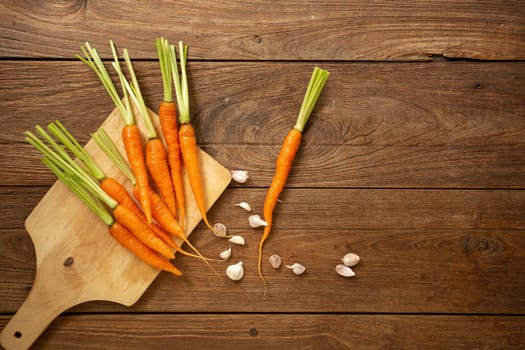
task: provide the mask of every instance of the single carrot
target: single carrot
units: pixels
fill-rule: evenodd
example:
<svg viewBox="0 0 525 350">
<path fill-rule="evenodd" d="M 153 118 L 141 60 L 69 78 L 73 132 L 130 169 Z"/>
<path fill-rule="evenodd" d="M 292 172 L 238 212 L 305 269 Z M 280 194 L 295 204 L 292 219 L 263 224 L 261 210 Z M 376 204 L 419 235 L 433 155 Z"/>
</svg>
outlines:
<svg viewBox="0 0 525 350">
<path fill-rule="evenodd" d="M 150 174 L 155 184 L 163 199 L 172 213 L 176 214 L 176 204 L 174 188 L 172 182 L 165 149 L 164 145 L 158 136 L 150 116 L 149 111 L 144 101 L 128 51 L 124 48 L 123 56 L 132 81 L 128 82 L 122 72 L 119 69 L 117 72 L 122 80 L 130 96 L 138 107 L 143 118 L 146 126 L 148 140 L 146 144 L 146 164 Z"/>
<path fill-rule="evenodd" d="M 158 114 L 162 132 L 166 144 L 171 177 L 174 188 L 178 211 L 178 220 L 183 229 L 185 226 L 186 214 L 184 185 L 182 173 L 182 166 L 178 130 L 178 123 L 176 113 L 176 105 L 173 99 L 172 91 L 171 56 L 169 42 L 164 38 L 157 38 L 155 42 L 158 54 L 163 84 L 164 97 L 159 107 Z"/>
<path fill-rule="evenodd" d="M 142 142 L 139 128 L 135 125 L 135 120 L 128 93 L 125 87 L 126 80 L 124 78 L 120 66 L 114 43 L 110 40 L 110 44 L 114 58 L 113 67 L 118 73 L 123 92 L 123 99 L 121 99 L 96 49 L 92 48 L 87 42 L 81 48 L 85 57 L 78 55 L 75 56 L 89 66 L 96 74 L 104 86 L 120 113 L 125 123 L 125 126 L 122 131 L 122 139 L 131 168 L 137 180 L 137 184 L 140 189 L 139 201 L 149 224 L 152 221 L 150 200 L 148 195 L 149 193 L 149 182 L 142 147 Z"/>
<path fill-rule="evenodd" d="M 179 277 L 182 273 L 167 261 L 159 256 L 127 230 L 122 229 L 120 224 L 100 201 L 95 196 L 88 179 L 84 178 L 85 173 L 79 173 L 77 168 L 68 163 L 70 162 L 61 158 L 61 154 L 51 150 L 34 135 L 30 132 L 26 132 L 26 141 L 32 145 L 44 154 L 42 161 L 50 170 L 54 172 L 63 183 L 74 192 L 76 196 L 84 202 L 88 208 L 100 218 L 108 227 L 108 231 L 117 241 L 117 242 L 125 247 L 136 256 L 149 265 L 156 268 L 173 273 Z M 113 204 L 113 202 L 105 198 L 108 203 Z"/>
<path fill-rule="evenodd" d="M 200 167 L 198 150 L 194 128 L 190 122 L 189 99 L 188 87 L 186 69 L 186 65 L 188 46 L 179 41 L 179 55 L 181 74 L 179 79 L 175 49 L 173 45 L 170 46 L 173 79 L 175 88 L 179 113 L 180 128 L 179 129 L 179 141 L 184 164 L 186 169 L 195 202 L 203 220 L 207 227 L 219 236 L 221 235 L 209 222 L 207 215 L 207 206 L 205 200 L 203 182 Z"/>
<path fill-rule="evenodd" d="M 158 269 L 172 273 L 178 276 L 182 275 L 181 271 L 167 261 L 157 256 L 152 250 L 145 246 L 124 226 L 117 221 L 109 228 L 109 232 L 119 243 L 132 252 L 138 257 L 144 261 L 147 261 L 152 266 Z"/>
<path fill-rule="evenodd" d="M 267 224 L 260 239 L 258 247 L 258 273 L 265 285 L 265 295 L 266 293 L 266 281 L 262 273 L 262 256 L 263 246 L 271 231 L 273 220 L 273 214 L 276 204 L 288 178 L 295 157 L 300 145 L 304 128 L 308 120 L 322 90 L 330 73 L 315 66 L 296 122 L 294 127 L 287 134 L 284 139 L 278 156 L 276 162 L 275 174 L 266 195 L 263 208 L 264 214 L 264 219 Z"/>
</svg>

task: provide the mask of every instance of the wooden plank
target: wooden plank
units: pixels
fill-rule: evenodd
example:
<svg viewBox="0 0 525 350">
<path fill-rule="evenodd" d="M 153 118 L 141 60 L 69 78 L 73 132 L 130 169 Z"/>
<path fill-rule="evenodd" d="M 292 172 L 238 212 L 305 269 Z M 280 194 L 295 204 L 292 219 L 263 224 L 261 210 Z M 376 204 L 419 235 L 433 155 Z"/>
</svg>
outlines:
<svg viewBox="0 0 525 350">
<path fill-rule="evenodd" d="M 525 208 L 524 191 L 333 190 L 315 189 L 285 191 L 275 219 L 275 228 L 265 248 L 265 257 L 278 252 L 287 264 L 297 261 L 307 265 L 307 273 L 299 278 L 284 268 L 274 272 L 266 263 L 264 270 L 269 283 L 268 297 L 263 297 L 263 286 L 256 272 L 257 244 L 261 231 L 249 228 L 247 220 L 249 214 L 233 206 L 244 199 L 253 205 L 254 213 L 260 213 L 265 191 L 256 189 L 229 189 L 210 212 L 211 222 L 222 221 L 229 227 L 230 233 L 245 236 L 246 246 L 233 248 L 232 264 L 240 260 L 245 262 L 246 277 L 238 284 L 225 279 L 223 285 L 202 261 L 180 256 L 174 264 L 186 274 L 180 279 L 162 273 L 135 306 L 129 308 L 107 303 L 89 303 L 75 308 L 76 312 L 110 311 L 127 312 L 305 312 L 363 312 L 492 313 L 519 314 L 525 312 L 525 280 L 517 278 L 525 273 L 525 222 L 522 214 Z M 25 298 L 34 273 L 34 263 L 31 259 L 29 236 L 20 228 L 10 230 L 2 229 L 0 237 L 0 271 L 6 282 L 0 285 L 0 312 L 14 312 Z M 194 244 L 207 256 L 214 257 L 228 246 L 228 242 L 218 239 L 200 224 L 191 237 Z M 333 269 L 343 255 L 351 250 L 363 258 L 356 268 L 357 278 L 345 279 L 336 275 Z M 214 267 L 223 274 L 226 263 L 213 263 Z"/>
<path fill-rule="evenodd" d="M 142 58 L 155 58 L 153 39 L 161 34 L 173 40 L 184 40 L 192 46 L 192 57 L 211 60 L 254 59 L 289 60 L 427 60 L 432 55 L 463 58 L 512 60 L 525 58 L 525 4 L 521 1 L 508 1 L 502 2 L 465 0 L 457 1 L 373 1 L 343 2 L 335 0 L 325 1 L 281 1 L 277 4 L 261 0 L 248 2 L 212 1 L 143 2 L 130 7 L 126 1 L 97 1 L 47 2 L 35 7 L 31 3 L 11 0 L 0 4 L 0 57 L 73 57 L 81 43 L 88 40 L 96 44 L 106 43 L 110 39 L 131 50 L 135 56 Z"/>
<path fill-rule="evenodd" d="M 303 147 L 299 154 L 289 186 L 397 187 L 440 188 L 523 188 L 525 124 L 525 106 L 522 101 L 525 91 L 525 63 L 387 64 L 368 64 L 326 64 L 332 74 L 305 134 Z M 246 168 L 256 175 L 250 183 L 254 186 L 265 186 L 269 181 L 280 142 L 295 117 L 311 67 L 294 63 L 220 63 L 192 62 L 191 71 L 194 121 L 199 140 L 205 149 L 229 168 Z M 0 162 L 5 168 L 0 177 L 0 183 L 10 185 L 50 185 L 54 178 L 43 169 L 35 154 L 23 141 L 23 132 L 39 124 L 45 124 L 59 117 L 81 141 L 85 142 L 112 108 L 111 102 L 94 76 L 78 62 L 29 62 L 21 70 L 17 61 L 3 61 L 0 65 L 0 81 L 0 91 L 5 98 L 4 108 L 6 115 L 0 135 Z M 138 62 L 137 70 L 151 106 L 162 98 L 158 66 L 151 62 Z M 22 104 L 19 95 L 28 96 Z"/>
<path fill-rule="evenodd" d="M 208 348 L 211 343 L 214 349 L 230 349 L 234 348 L 251 349 L 375 349 L 381 348 L 396 349 L 418 348 L 433 349 L 521 349 L 523 344 L 523 317 L 491 316 L 364 315 L 321 315 L 228 314 L 224 315 L 206 314 L 176 315 L 171 314 L 155 315 L 103 315 L 70 315 L 59 317 L 36 343 L 33 349 L 67 349 L 88 347 L 92 349 L 137 349 L 150 348 L 195 349 Z M 0 328 L 6 321 L 7 316 L 0 316 Z"/>
</svg>

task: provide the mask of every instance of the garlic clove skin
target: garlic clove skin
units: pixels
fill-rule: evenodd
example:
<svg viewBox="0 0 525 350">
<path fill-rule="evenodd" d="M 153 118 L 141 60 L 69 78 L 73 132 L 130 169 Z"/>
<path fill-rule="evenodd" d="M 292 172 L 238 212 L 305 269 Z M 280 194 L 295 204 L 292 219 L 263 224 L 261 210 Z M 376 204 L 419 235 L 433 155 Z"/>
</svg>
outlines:
<svg viewBox="0 0 525 350">
<path fill-rule="evenodd" d="M 229 241 L 230 242 L 237 245 L 245 245 L 245 241 L 243 237 L 241 236 L 235 235 L 230 238 Z"/>
<path fill-rule="evenodd" d="M 353 253 L 348 253 L 341 259 L 343 263 L 343 264 L 349 267 L 352 267 L 358 264 L 360 260 L 360 257 L 357 255 Z"/>
<path fill-rule="evenodd" d="M 282 263 L 282 259 L 279 255 L 275 254 L 274 254 L 269 257 L 269 261 L 271 265 L 274 269 L 279 269 Z"/>
<path fill-rule="evenodd" d="M 246 202 L 241 202 L 235 205 L 239 207 L 240 207 L 248 212 L 251 212 L 252 210 L 251 206 Z"/>
<path fill-rule="evenodd" d="M 231 280 L 238 281 L 243 278 L 244 274 L 244 269 L 242 261 L 241 261 L 236 264 L 230 265 L 229 265 L 226 270 L 226 274 Z"/>
<path fill-rule="evenodd" d="M 238 183 L 245 183 L 249 178 L 249 176 L 248 171 L 244 170 L 233 170 L 231 171 L 232 177 L 232 179 Z"/>
<path fill-rule="evenodd" d="M 353 277 L 355 276 L 355 272 L 348 266 L 343 264 L 339 264 L 335 267 L 335 271 L 341 276 L 346 277 Z"/>
<path fill-rule="evenodd" d="M 216 236 L 221 238 L 226 236 L 227 232 L 227 228 L 224 224 L 220 223 L 217 223 L 213 225 L 214 230 L 212 231 Z"/>
<path fill-rule="evenodd" d="M 229 248 L 220 253 L 219 256 L 221 259 L 226 260 L 231 256 L 232 250 L 230 246 Z"/>
<path fill-rule="evenodd" d="M 305 266 L 302 265 L 298 263 L 295 263 L 291 265 L 286 265 L 287 268 L 292 270 L 296 275 L 300 275 L 304 273 L 306 269 Z"/>
<path fill-rule="evenodd" d="M 252 228 L 257 228 L 263 226 L 268 226 L 268 223 L 261 218 L 260 216 L 255 214 L 256 215 L 250 215 L 249 219 L 249 223 Z"/>
</svg>

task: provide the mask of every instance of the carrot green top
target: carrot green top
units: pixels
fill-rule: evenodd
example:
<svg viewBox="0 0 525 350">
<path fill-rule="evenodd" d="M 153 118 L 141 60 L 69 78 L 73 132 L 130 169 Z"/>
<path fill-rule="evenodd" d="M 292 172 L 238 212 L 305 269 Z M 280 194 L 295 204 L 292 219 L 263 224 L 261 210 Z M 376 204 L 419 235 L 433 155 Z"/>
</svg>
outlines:
<svg viewBox="0 0 525 350">
<path fill-rule="evenodd" d="M 124 120 L 126 125 L 134 125 L 134 119 L 126 91 L 123 86 L 124 98 L 123 102 L 112 81 L 110 76 L 103 63 L 96 49 L 92 48 L 87 41 L 84 46 L 80 46 L 85 57 L 78 55 L 74 56 L 89 66 L 96 74 L 108 93 Z M 113 42 L 109 41 L 111 46 L 114 58 L 118 66 L 118 60 Z M 114 62 L 112 66 L 116 66 Z"/>
<path fill-rule="evenodd" d="M 164 102 L 173 102 L 172 87 L 171 62 L 170 54 L 170 47 L 168 41 L 164 38 L 157 38 L 155 41 L 155 45 L 157 50 L 161 72 L 163 83 L 164 98 L 163 99 Z"/>
<path fill-rule="evenodd" d="M 179 79 L 177 64 L 177 59 L 174 45 L 170 45 L 171 57 L 171 69 L 173 77 L 173 81 L 175 88 L 177 102 L 179 113 L 179 122 L 182 124 L 186 124 L 190 123 L 189 98 L 188 85 L 187 81 L 186 66 L 188 47 L 188 45 L 184 45 L 182 41 L 179 41 L 179 55 L 181 74 Z"/>
<path fill-rule="evenodd" d="M 294 128 L 302 132 L 303 132 L 305 126 L 320 95 L 329 76 L 329 72 L 318 67 L 315 67 L 305 94 L 298 117 Z"/>
</svg>

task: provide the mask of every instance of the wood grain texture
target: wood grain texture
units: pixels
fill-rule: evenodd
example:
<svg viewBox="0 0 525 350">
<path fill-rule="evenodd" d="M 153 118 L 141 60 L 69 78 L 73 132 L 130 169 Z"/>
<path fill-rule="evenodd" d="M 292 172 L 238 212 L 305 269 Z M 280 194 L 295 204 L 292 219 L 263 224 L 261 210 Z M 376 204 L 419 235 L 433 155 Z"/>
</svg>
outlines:
<svg viewBox="0 0 525 350">
<path fill-rule="evenodd" d="M 88 1 L 80 0 L 39 2 L 37 6 L 33 2 L 9 0 L 0 4 L 0 57 L 71 57 L 77 52 L 79 43 L 88 40 L 96 44 L 106 43 L 111 38 L 124 47 L 128 47 L 140 58 L 155 58 L 153 39 L 161 34 L 175 40 L 183 40 L 192 45 L 192 54 L 195 58 L 217 60 L 247 59 L 288 60 L 428 60 L 431 55 L 459 58 L 492 59 L 525 59 L 525 6 L 522 1 L 506 1 L 502 2 L 466 0 L 456 1 L 378 1 L 344 2 L 333 0 L 320 2 L 292 0 L 276 2 L 259 0 L 245 2 L 229 1 L 160 1 L 135 3 L 131 6 L 125 1 Z"/>
<path fill-rule="evenodd" d="M 243 200 L 250 202 L 256 214 L 261 212 L 264 190 L 229 189 L 209 213 L 213 223 L 219 219 L 228 225 L 230 233 L 244 236 L 247 242 L 245 247 L 234 247 L 230 262 L 245 261 L 246 276 L 239 284 L 228 281 L 222 286 L 204 263 L 185 257 L 179 257 L 176 264 L 186 275 L 176 279 L 166 274 L 160 274 L 138 303 L 130 309 L 107 303 L 90 303 L 76 307 L 73 312 L 113 311 L 118 312 L 323 312 L 482 313 L 523 314 L 525 281 L 516 277 L 525 274 L 525 222 L 522 215 L 525 205 L 523 191 L 357 190 L 291 189 L 285 192 L 275 217 L 275 228 L 265 247 L 265 256 L 275 253 L 280 254 L 287 264 L 297 261 L 307 265 L 307 273 L 299 278 L 284 268 L 274 272 L 266 263 L 264 270 L 269 282 L 268 297 L 262 297 L 263 286 L 256 273 L 257 242 L 261 231 L 249 228 L 247 220 L 248 214 L 233 205 Z M 0 306 L 1 312 L 13 312 L 24 299 L 33 277 L 33 262 L 21 260 L 14 245 L 21 245 L 26 253 L 31 245 L 22 229 L 3 229 L 6 233 L 0 245 L 1 267 L 7 281 L 17 280 L 17 284 L 0 284 L 0 294 L 5 296 Z M 191 236 L 192 241 L 206 256 L 214 257 L 229 244 L 216 238 L 201 224 Z M 334 269 L 340 258 L 349 250 L 361 255 L 362 261 L 356 268 L 357 278 L 345 279 L 335 274 Z M 226 264 L 217 263 L 213 266 L 222 272 Z"/>
<path fill-rule="evenodd" d="M 90 349 L 142 349 L 146 348 L 201 349 L 213 344 L 213 349 L 356 349 L 410 349 L 414 348 L 437 349 L 521 349 L 523 344 L 523 317 L 493 316 L 486 317 L 470 316 L 424 316 L 402 315 L 278 315 L 258 314 L 236 315 L 216 315 L 188 314 L 184 315 L 162 314 L 158 315 L 82 315 L 66 315 L 57 319 L 35 345 L 34 349 L 75 349 L 85 347 L 88 343 Z M 6 317 L 0 315 L 0 327 L 5 323 Z"/>
<path fill-rule="evenodd" d="M 324 64 L 333 73 L 305 133 L 303 146 L 299 153 L 289 186 L 423 188 L 524 188 L 524 174 L 525 106 L 525 63 L 378 63 Z M 265 186 L 270 180 L 279 145 L 296 116 L 311 68 L 309 64 L 293 63 L 221 63 L 191 62 L 192 113 L 200 144 L 229 169 L 242 168 L 254 173 L 251 186 Z M 35 124 L 46 124 L 58 117 L 84 143 L 112 108 L 111 102 L 95 76 L 79 62 L 30 62 L 21 69 L 16 61 L 2 61 L 0 65 L 0 91 L 5 99 L 4 108 L 6 116 L 0 135 L 0 164 L 5 165 L 0 177 L 0 183 L 8 185 L 50 185 L 55 179 L 40 164 L 36 155 L 23 141 L 23 131 L 33 128 Z M 155 107 L 161 98 L 160 73 L 156 63 L 138 61 L 137 70 L 149 104 Z M 16 97 L 22 94 L 28 97 L 23 102 Z"/>
</svg>

